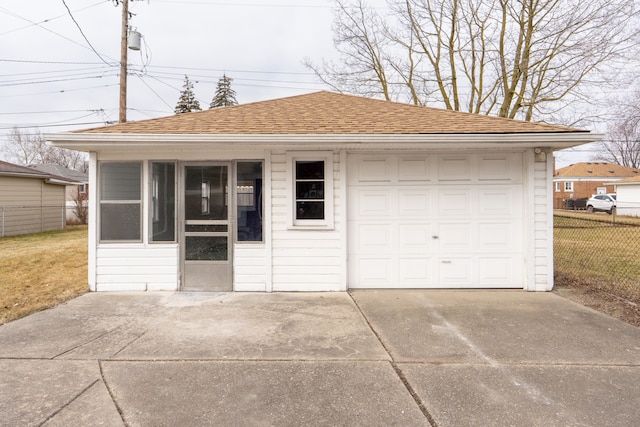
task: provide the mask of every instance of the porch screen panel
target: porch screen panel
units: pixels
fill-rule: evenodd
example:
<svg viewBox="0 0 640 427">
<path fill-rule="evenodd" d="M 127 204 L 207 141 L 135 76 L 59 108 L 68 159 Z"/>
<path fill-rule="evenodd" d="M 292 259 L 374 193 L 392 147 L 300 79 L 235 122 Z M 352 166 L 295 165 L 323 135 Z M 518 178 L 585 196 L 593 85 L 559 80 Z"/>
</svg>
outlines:
<svg viewBox="0 0 640 427">
<path fill-rule="evenodd" d="M 140 162 L 114 163 L 100 163 L 100 241 L 141 241 L 141 214 L 142 208 L 141 193 L 141 174 L 142 166 Z"/>
<path fill-rule="evenodd" d="M 261 242 L 263 237 L 263 205 L 262 201 L 263 185 L 263 165 L 261 161 L 245 162 L 237 162 L 237 184 L 236 189 L 237 211 L 237 241 L 244 242 Z"/>
<path fill-rule="evenodd" d="M 175 228 L 176 210 L 175 197 L 176 191 L 175 168 L 175 163 L 171 162 L 153 162 L 151 165 L 151 225 L 152 223 L 151 238 L 151 242 L 175 242 Z"/>
</svg>

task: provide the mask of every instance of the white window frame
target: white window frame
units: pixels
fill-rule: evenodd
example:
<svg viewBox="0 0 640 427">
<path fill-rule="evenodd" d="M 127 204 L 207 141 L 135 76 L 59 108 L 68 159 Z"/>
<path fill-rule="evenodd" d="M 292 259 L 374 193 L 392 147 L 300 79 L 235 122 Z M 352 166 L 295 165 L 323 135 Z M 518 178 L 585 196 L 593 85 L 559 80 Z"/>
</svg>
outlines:
<svg viewBox="0 0 640 427">
<path fill-rule="evenodd" d="M 144 205 L 143 201 L 144 197 L 144 192 L 143 187 L 145 166 L 143 161 L 100 161 L 98 164 L 98 212 L 98 235 L 100 244 L 137 243 L 143 242 L 144 236 L 144 224 L 143 217 Z M 103 178 L 102 169 L 105 164 L 134 164 L 139 165 L 140 171 L 139 181 L 140 185 L 139 190 L 139 199 L 125 200 L 117 200 L 103 199 L 102 188 L 103 184 L 101 181 Z M 103 239 L 102 234 L 102 204 L 119 205 L 138 205 L 140 213 L 139 224 L 139 239 Z"/>
<path fill-rule="evenodd" d="M 570 192 L 574 191 L 574 185 L 573 181 L 565 181 L 564 184 L 564 191 L 566 192 Z"/>
<path fill-rule="evenodd" d="M 561 192 L 561 183 L 560 181 L 556 181 L 555 184 L 555 192 Z"/>
<path fill-rule="evenodd" d="M 287 179 L 287 187 L 288 191 L 287 202 L 287 214 L 288 218 L 287 222 L 290 229 L 323 229 L 325 230 L 334 228 L 334 193 L 333 152 L 329 151 L 298 151 L 296 152 L 287 152 L 286 157 Z M 295 175 L 296 171 L 295 165 L 297 161 L 324 161 L 324 219 L 310 219 L 302 220 L 296 219 L 296 179 Z"/>
</svg>

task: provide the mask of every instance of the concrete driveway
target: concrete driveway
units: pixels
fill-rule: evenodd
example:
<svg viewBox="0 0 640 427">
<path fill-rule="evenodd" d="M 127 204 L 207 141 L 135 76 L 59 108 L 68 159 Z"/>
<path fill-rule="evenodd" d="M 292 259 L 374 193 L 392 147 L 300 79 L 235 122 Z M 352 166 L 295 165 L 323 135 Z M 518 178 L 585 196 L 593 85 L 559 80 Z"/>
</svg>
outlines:
<svg viewBox="0 0 640 427">
<path fill-rule="evenodd" d="M 186 425 L 299 426 L 303 425 L 362 426 L 623 426 L 640 425 L 640 330 L 551 294 L 514 291 L 401 291 L 358 291 L 350 293 L 217 293 L 139 293 L 87 294 L 68 303 L 0 327 L 0 425 L 89 426 L 164 426 Z"/>
</svg>

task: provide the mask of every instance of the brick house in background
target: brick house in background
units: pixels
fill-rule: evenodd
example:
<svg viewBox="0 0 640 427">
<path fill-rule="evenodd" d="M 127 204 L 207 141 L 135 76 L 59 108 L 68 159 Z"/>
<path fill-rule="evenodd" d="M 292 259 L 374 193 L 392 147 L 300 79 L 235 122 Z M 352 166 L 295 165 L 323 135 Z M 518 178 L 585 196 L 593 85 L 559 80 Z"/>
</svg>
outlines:
<svg viewBox="0 0 640 427">
<path fill-rule="evenodd" d="M 640 176 L 640 170 L 636 168 L 632 168 L 615 164 L 599 162 L 581 162 L 562 168 L 555 170 L 553 180 L 553 189 L 554 209 L 572 208 L 577 207 L 577 208 L 584 207 L 581 201 L 590 197 L 595 194 L 614 193 L 614 187 L 611 182 L 635 176 Z"/>
</svg>

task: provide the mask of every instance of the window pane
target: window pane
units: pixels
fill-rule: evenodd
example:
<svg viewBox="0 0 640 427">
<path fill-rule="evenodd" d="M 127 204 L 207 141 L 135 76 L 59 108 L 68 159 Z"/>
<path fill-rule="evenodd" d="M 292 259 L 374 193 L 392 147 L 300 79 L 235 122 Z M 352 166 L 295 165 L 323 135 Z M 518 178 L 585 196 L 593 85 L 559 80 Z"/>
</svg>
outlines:
<svg viewBox="0 0 640 427">
<path fill-rule="evenodd" d="M 101 163 L 100 168 L 100 200 L 114 201 L 117 200 L 141 200 L 141 163 Z"/>
<path fill-rule="evenodd" d="M 296 218 L 301 220 L 306 219 L 324 219 L 324 201 L 318 202 L 307 202 L 298 201 L 296 204 Z"/>
<path fill-rule="evenodd" d="M 296 161 L 296 180 L 313 179 L 324 179 L 324 161 Z"/>
<path fill-rule="evenodd" d="M 228 173 L 227 166 L 187 166 L 185 169 L 185 220 L 226 220 L 228 215 L 227 196 L 228 186 L 227 177 Z"/>
<path fill-rule="evenodd" d="M 126 240 L 139 241 L 141 238 L 141 208 L 140 203 L 124 204 L 116 204 L 102 203 L 100 206 L 100 240 L 106 241 L 117 240 Z"/>
<path fill-rule="evenodd" d="M 296 183 L 296 199 L 317 199 L 324 200 L 324 181 L 303 181 Z"/>
<path fill-rule="evenodd" d="M 236 189 L 237 199 L 237 241 L 262 241 L 262 231 L 263 227 L 262 218 L 262 194 L 263 190 L 262 169 L 262 162 L 237 162 L 237 185 Z"/>
<path fill-rule="evenodd" d="M 227 236 L 186 236 L 185 257 L 186 260 L 194 260 L 223 261 L 228 259 L 227 254 Z"/>
<path fill-rule="evenodd" d="M 152 163 L 152 186 L 151 191 L 152 207 L 152 231 L 151 240 L 157 242 L 167 241 L 171 242 L 175 241 L 175 163 Z"/>
</svg>

